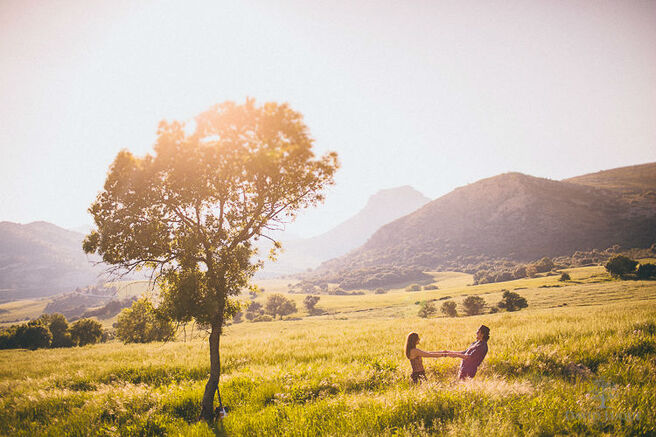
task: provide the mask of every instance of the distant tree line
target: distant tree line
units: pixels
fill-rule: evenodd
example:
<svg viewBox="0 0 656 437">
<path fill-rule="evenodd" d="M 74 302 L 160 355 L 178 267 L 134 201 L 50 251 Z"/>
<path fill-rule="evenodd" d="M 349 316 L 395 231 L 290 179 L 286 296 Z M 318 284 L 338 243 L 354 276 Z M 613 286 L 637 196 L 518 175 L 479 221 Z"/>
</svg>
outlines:
<svg viewBox="0 0 656 437">
<path fill-rule="evenodd" d="M 12 349 L 19 348 L 30 349 L 71 347 L 97 343 L 107 339 L 100 323 L 92 319 L 81 319 L 69 325 L 67 319 L 61 314 L 45 314 L 25 324 L 15 325 L 0 330 L 0 349 Z"/>
<path fill-rule="evenodd" d="M 621 249 L 618 245 L 602 250 L 595 249 L 587 251 L 577 251 L 570 256 L 560 256 L 552 259 L 545 257 L 535 262 L 523 264 L 505 260 L 488 261 L 480 264 L 474 273 L 474 284 L 478 284 L 502 282 L 534 276 L 539 273 L 545 273 L 555 270 L 594 265 L 604 265 L 609 259 L 619 256 L 630 258 L 648 258 L 656 255 L 656 243 L 649 248 L 643 248 Z M 648 277 L 646 271 L 643 267 L 643 277 Z M 631 269 L 622 275 L 631 273 Z M 472 273 L 470 270 L 465 273 Z"/>
<path fill-rule="evenodd" d="M 494 313 L 503 310 L 510 312 L 518 311 L 529 306 L 526 299 L 517 293 L 502 289 L 503 293 L 502 298 L 496 305 L 491 306 L 489 312 Z M 466 296 L 462 303 L 462 309 L 465 315 L 470 316 L 481 314 L 485 311 L 487 304 L 484 298 L 480 296 Z M 418 317 L 427 318 L 437 313 L 437 309 L 432 301 L 419 302 L 420 308 L 418 312 Z M 442 303 L 440 310 L 446 317 L 458 317 L 457 303 L 452 300 L 448 300 Z"/>
<path fill-rule="evenodd" d="M 308 294 L 319 293 L 329 294 L 329 284 L 337 284 L 337 290 L 349 291 L 366 289 L 373 290 L 383 287 L 390 288 L 413 282 L 423 282 L 432 281 L 432 277 L 419 267 L 399 266 L 376 266 L 353 269 L 347 269 L 336 271 L 329 270 L 316 272 L 307 275 L 297 288 L 300 292 Z"/>
<path fill-rule="evenodd" d="M 268 296 L 264 305 L 260 302 L 252 301 L 245 306 L 243 311 L 239 311 L 233 318 L 233 323 L 239 323 L 243 322 L 243 318 L 252 322 L 274 321 L 277 316 L 281 321 L 283 317 L 299 312 L 295 302 L 282 294 L 276 293 Z M 308 295 L 304 300 L 304 305 L 310 315 L 317 315 L 324 312 L 316 306 L 321 297 Z"/>
<path fill-rule="evenodd" d="M 448 243 L 443 247 L 424 247 L 422 253 L 406 253 L 393 255 L 380 252 L 370 261 L 379 265 L 370 267 L 359 265 L 346 268 L 338 267 L 339 263 L 326 263 L 324 269 L 306 274 L 302 282 L 293 291 L 306 294 L 319 293 L 327 294 L 330 289 L 329 284 L 338 284 L 339 289 L 343 290 L 388 288 L 399 288 L 414 283 L 429 282 L 430 278 L 425 271 L 458 271 L 474 275 L 475 284 L 494 283 L 529 277 L 554 270 L 594 265 L 604 265 L 610 257 L 621 254 L 631 258 L 647 258 L 656 256 L 656 242 L 648 248 L 639 248 L 625 249 L 617 245 L 604 249 L 580 250 L 570 255 L 550 258 L 546 257 L 532 262 L 522 262 L 515 260 L 484 255 L 458 255 Z"/>
</svg>

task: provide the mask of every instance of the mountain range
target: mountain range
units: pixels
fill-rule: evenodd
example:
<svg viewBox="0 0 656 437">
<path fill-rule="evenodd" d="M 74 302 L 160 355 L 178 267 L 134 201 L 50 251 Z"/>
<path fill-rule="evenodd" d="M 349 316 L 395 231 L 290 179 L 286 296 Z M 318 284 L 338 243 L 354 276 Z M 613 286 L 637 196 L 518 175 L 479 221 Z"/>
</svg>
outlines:
<svg viewBox="0 0 656 437">
<path fill-rule="evenodd" d="M 0 301 L 49 295 L 71 290 L 77 287 L 97 283 L 103 268 L 94 264 L 97 259 L 85 255 L 81 246 L 84 234 L 64 229 L 47 222 L 35 222 L 27 224 L 6 222 L 0 222 Z"/>
<path fill-rule="evenodd" d="M 372 234 L 382 226 L 416 210 L 431 200 L 410 186 L 403 186 L 395 188 L 381 190 L 369 198 L 364 208 L 355 215 L 326 232 L 315 237 L 303 239 L 299 238 L 286 239 L 284 233 L 280 236 L 283 243 L 283 251 L 275 262 L 266 262 L 260 277 L 275 276 L 297 273 L 317 267 L 324 261 L 343 255 L 365 243 Z M 260 246 L 260 253 L 266 253 L 270 245 L 266 244 Z"/>
<path fill-rule="evenodd" d="M 656 162 L 598 172 L 558 181 L 516 173 L 506 173 L 466 185 L 432 201 L 409 186 L 380 191 L 371 197 L 359 213 L 324 234 L 307 239 L 282 238 L 285 251 L 276 263 L 266 263 L 264 273 L 270 276 L 299 272 L 319 266 L 315 271 L 346 271 L 371 267 L 389 267 L 420 270 L 461 269 L 487 259 L 504 259 L 527 263 L 545 256 L 568 255 L 578 250 L 603 249 L 615 245 L 626 247 L 648 247 L 656 242 Z M 84 234 L 43 222 L 24 224 L 0 222 L 0 301 L 51 295 L 96 283 L 104 268 L 82 252 L 81 245 Z"/>
<path fill-rule="evenodd" d="M 411 266 L 427 269 L 457 269 L 479 258 L 501 258 L 517 261 L 532 261 L 545 256 L 568 255 L 578 250 L 601 249 L 617 244 L 624 247 L 648 247 L 656 241 L 656 163 L 646 164 L 609 170 L 558 181 L 535 177 L 519 173 L 508 173 L 481 180 L 455 190 L 427 204 L 421 208 L 382 227 L 361 247 L 342 257 L 323 263 L 319 270 L 347 270 L 384 265 Z"/>
</svg>

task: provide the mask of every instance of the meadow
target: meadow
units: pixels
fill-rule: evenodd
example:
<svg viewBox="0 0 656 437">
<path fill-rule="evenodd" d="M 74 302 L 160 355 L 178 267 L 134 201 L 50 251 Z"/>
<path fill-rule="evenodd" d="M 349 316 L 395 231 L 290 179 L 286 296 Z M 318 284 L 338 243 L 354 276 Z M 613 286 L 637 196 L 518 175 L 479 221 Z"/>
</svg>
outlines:
<svg viewBox="0 0 656 437">
<path fill-rule="evenodd" d="M 0 350 L 0 433 L 7 435 L 470 435 L 656 435 L 656 281 L 612 281 L 599 266 L 569 269 L 572 281 L 561 283 L 556 275 L 470 287 L 471 276 L 453 272 L 433 273 L 438 290 L 411 292 L 396 289 L 382 295 L 322 296 L 318 304 L 326 314 L 312 317 L 302 312 L 288 320 L 257 323 L 241 323 L 228 326 L 221 341 L 221 395 L 229 415 L 214 425 L 196 421 L 210 363 L 205 339 L 128 346 L 117 342 L 59 350 Z M 402 353 L 405 336 L 412 329 L 420 334 L 423 349 L 466 349 L 480 323 L 491 327 L 490 350 L 474 381 L 455 381 L 459 360 L 449 358 L 425 359 L 428 381 L 416 386 L 409 382 L 410 365 Z M 504 289 L 517 291 L 529 300 L 527 310 L 455 318 L 437 317 L 425 319 L 417 317 L 418 301 L 452 299 L 459 303 L 468 295 L 481 295 L 490 305 L 498 302 Z M 265 294 L 285 290 L 286 282 L 264 282 Z M 301 309 L 303 295 L 289 295 Z"/>
</svg>

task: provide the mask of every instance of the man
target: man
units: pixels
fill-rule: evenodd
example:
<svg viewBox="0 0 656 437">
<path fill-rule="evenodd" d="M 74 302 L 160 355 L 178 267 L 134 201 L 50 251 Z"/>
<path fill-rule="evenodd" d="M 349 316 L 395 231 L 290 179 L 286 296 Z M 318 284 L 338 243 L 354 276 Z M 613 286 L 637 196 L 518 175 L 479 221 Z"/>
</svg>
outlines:
<svg viewBox="0 0 656 437">
<path fill-rule="evenodd" d="M 462 362 L 460 366 L 458 377 L 461 380 L 474 377 L 477 371 L 478 366 L 480 365 L 487 353 L 488 349 L 487 342 L 489 338 L 490 329 L 482 324 L 476 333 L 477 341 L 471 344 L 468 349 L 462 352 L 448 351 L 440 351 L 445 356 L 455 358 L 461 358 Z"/>
</svg>

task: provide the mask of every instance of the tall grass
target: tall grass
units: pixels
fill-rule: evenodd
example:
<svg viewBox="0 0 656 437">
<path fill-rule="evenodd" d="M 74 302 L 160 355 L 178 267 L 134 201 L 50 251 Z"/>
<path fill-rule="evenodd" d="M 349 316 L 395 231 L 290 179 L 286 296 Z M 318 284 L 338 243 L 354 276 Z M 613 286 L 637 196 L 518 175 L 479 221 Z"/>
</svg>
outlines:
<svg viewBox="0 0 656 437">
<path fill-rule="evenodd" d="M 580 304 L 560 307 L 552 289 L 535 290 L 533 300 L 551 299 L 552 309 L 546 305 L 515 313 L 501 313 L 462 318 L 374 317 L 342 320 L 312 317 L 295 321 L 238 324 L 229 327 L 222 341 L 222 399 L 232 409 L 223 421 L 212 426 L 196 421 L 209 368 L 207 346 L 204 340 L 136 345 L 110 343 L 71 349 L 24 351 L 0 351 L 0 433 L 7 435 L 467 435 L 543 435 L 566 434 L 656 435 L 656 285 L 612 282 L 575 285 L 561 291 L 561 299 Z M 457 360 L 447 358 L 424 360 L 429 382 L 419 385 L 409 383 L 410 367 L 402 352 L 404 337 L 410 329 L 420 333 L 422 348 L 464 350 L 481 322 L 491 327 L 490 350 L 474 381 L 456 382 Z M 599 287 L 597 302 L 605 305 L 586 306 L 594 294 L 590 287 Z M 640 299 L 624 300 L 624 293 L 640 293 Z M 363 309 L 371 297 L 363 296 Z"/>
</svg>

